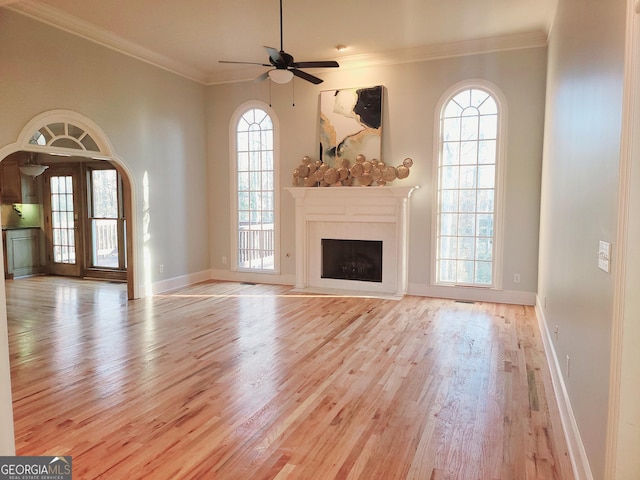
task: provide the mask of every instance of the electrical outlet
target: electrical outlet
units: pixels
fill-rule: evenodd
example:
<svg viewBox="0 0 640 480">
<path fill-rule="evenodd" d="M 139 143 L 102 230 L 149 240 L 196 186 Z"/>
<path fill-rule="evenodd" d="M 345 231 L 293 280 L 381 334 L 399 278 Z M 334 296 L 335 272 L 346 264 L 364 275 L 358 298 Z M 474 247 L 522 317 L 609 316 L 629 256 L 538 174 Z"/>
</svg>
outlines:
<svg viewBox="0 0 640 480">
<path fill-rule="evenodd" d="M 227 258 L 226 256 L 222 256 L 222 264 L 226 264 L 227 262 Z"/>
<path fill-rule="evenodd" d="M 164 269 L 164 265 L 162 264 L 160 264 L 159 267 L 159 273 L 163 273 Z"/>
<path fill-rule="evenodd" d="M 513 282 L 516 283 L 520 283 L 520 274 L 514 274 L 513 278 Z"/>
</svg>

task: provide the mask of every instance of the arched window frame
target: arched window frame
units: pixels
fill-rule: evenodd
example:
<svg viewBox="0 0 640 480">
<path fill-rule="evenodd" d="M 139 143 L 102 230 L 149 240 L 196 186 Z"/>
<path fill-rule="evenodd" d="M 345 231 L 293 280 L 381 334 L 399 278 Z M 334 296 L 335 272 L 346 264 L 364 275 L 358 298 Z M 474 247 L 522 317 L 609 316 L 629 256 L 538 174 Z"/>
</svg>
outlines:
<svg viewBox="0 0 640 480">
<path fill-rule="evenodd" d="M 230 151 L 230 202 L 231 210 L 230 269 L 234 271 L 270 274 L 280 274 L 280 191 L 279 170 L 280 158 L 279 125 L 277 117 L 273 109 L 263 102 L 257 101 L 250 101 L 244 103 L 237 108 L 231 118 L 229 127 Z M 239 266 L 239 255 L 240 251 L 238 237 L 239 226 L 238 217 L 238 155 L 237 130 L 239 122 L 244 115 L 252 109 L 260 109 L 267 113 L 271 120 L 273 127 L 273 169 L 274 215 L 274 252 L 273 269 L 243 268 Z"/>
<path fill-rule="evenodd" d="M 433 198 L 431 257 L 431 281 L 432 285 L 449 286 L 456 286 L 460 284 L 445 282 L 439 282 L 438 277 L 438 241 L 439 233 L 438 229 L 439 205 L 439 170 L 442 159 L 442 117 L 448 102 L 461 92 L 471 89 L 481 90 L 491 95 L 496 103 L 498 114 L 498 119 L 496 145 L 496 169 L 494 211 L 494 241 L 492 279 L 492 285 L 470 284 L 466 283 L 461 285 L 468 287 L 487 288 L 501 290 L 503 282 L 504 214 L 504 201 L 506 170 L 507 107 L 506 98 L 497 86 L 483 79 L 469 79 L 452 85 L 440 98 L 435 111 L 435 130 L 433 176 L 434 181 Z"/>
</svg>

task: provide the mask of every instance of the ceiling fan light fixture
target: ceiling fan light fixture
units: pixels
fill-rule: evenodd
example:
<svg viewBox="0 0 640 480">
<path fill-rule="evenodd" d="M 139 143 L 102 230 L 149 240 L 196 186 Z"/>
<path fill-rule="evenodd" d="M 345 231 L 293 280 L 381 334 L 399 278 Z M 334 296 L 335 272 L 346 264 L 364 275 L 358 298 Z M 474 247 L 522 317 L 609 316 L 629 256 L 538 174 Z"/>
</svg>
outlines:
<svg viewBox="0 0 640 480">
<path fill-rule="evenodd" d="M 270 79 L 274 82 L 280 84 L 285 84 L 292 80 L 294 75 L 290 70 L 286 69 L 273 69 L 268 72 Z"/>
</svg>

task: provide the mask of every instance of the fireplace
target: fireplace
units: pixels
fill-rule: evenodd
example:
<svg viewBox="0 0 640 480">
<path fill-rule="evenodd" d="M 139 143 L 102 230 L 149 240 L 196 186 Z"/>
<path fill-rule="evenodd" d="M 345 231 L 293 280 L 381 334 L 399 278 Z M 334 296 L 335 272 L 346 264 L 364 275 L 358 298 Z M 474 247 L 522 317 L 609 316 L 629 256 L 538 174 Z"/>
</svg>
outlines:
<svg viewBox="0 0 640 480">
<path fill-rule="evenodd" d="M 286 188 L 295 199 L 296 211 L 295 223 L 296 245 L 296 288 L 300 290 L 333 293 L 363 292 L 367 294 L 404 295 L 406 291 L 408 272 L 407 250 L 408 232 L 408 203 L 411 193 L 416 187 L 397 187 L 388 185 L 377 187 L 294 187 Z M 352 254 L 344 254 L 341 259 L 331 261 L 347 273 L 336 272 L 323 265 L 328 253 L 336 248 L 324 245 L 326 240 L 345 242 L 347 252 L 351 241 L 363 242 L 358 245 L 376 246 L 380 253 L 366 255 L 366 259 L 359 255 L 363 252 L 360 247 Z M 370 271 L 375 269 L 381 271 L 373 276 Z M 364 272 L 354 275 L 352 270 Z"/>
<path fill-rule="evenodd" d="M 321 239 L 322 267 L 321 278 L 363 281 L 368 282 L 382 282 L 382 241 L 338 239 Z"/>
</svg>

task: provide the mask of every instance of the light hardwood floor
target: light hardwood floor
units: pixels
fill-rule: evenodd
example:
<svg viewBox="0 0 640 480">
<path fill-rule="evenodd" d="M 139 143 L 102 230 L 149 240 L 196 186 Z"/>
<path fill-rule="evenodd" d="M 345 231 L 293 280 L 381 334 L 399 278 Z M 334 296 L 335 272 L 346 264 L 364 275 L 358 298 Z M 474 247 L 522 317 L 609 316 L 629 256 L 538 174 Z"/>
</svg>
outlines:
<svg viewBox="0 0 640 480">
<path fill-rule="evenodd" d="M 531 307 L 453 301 L 407 296 L 401 300 L 301 295 L 286 287 L 217 282 L 201 284 L 169 294 L 127 302 L 125 286 L 44 276 L 7 282 L 7 302 L 17 454 L 22 455 L 73 455 L 74 479 L 400 479 L 541 479 L 573 479 L 534 314 Z"/>
</svg>

